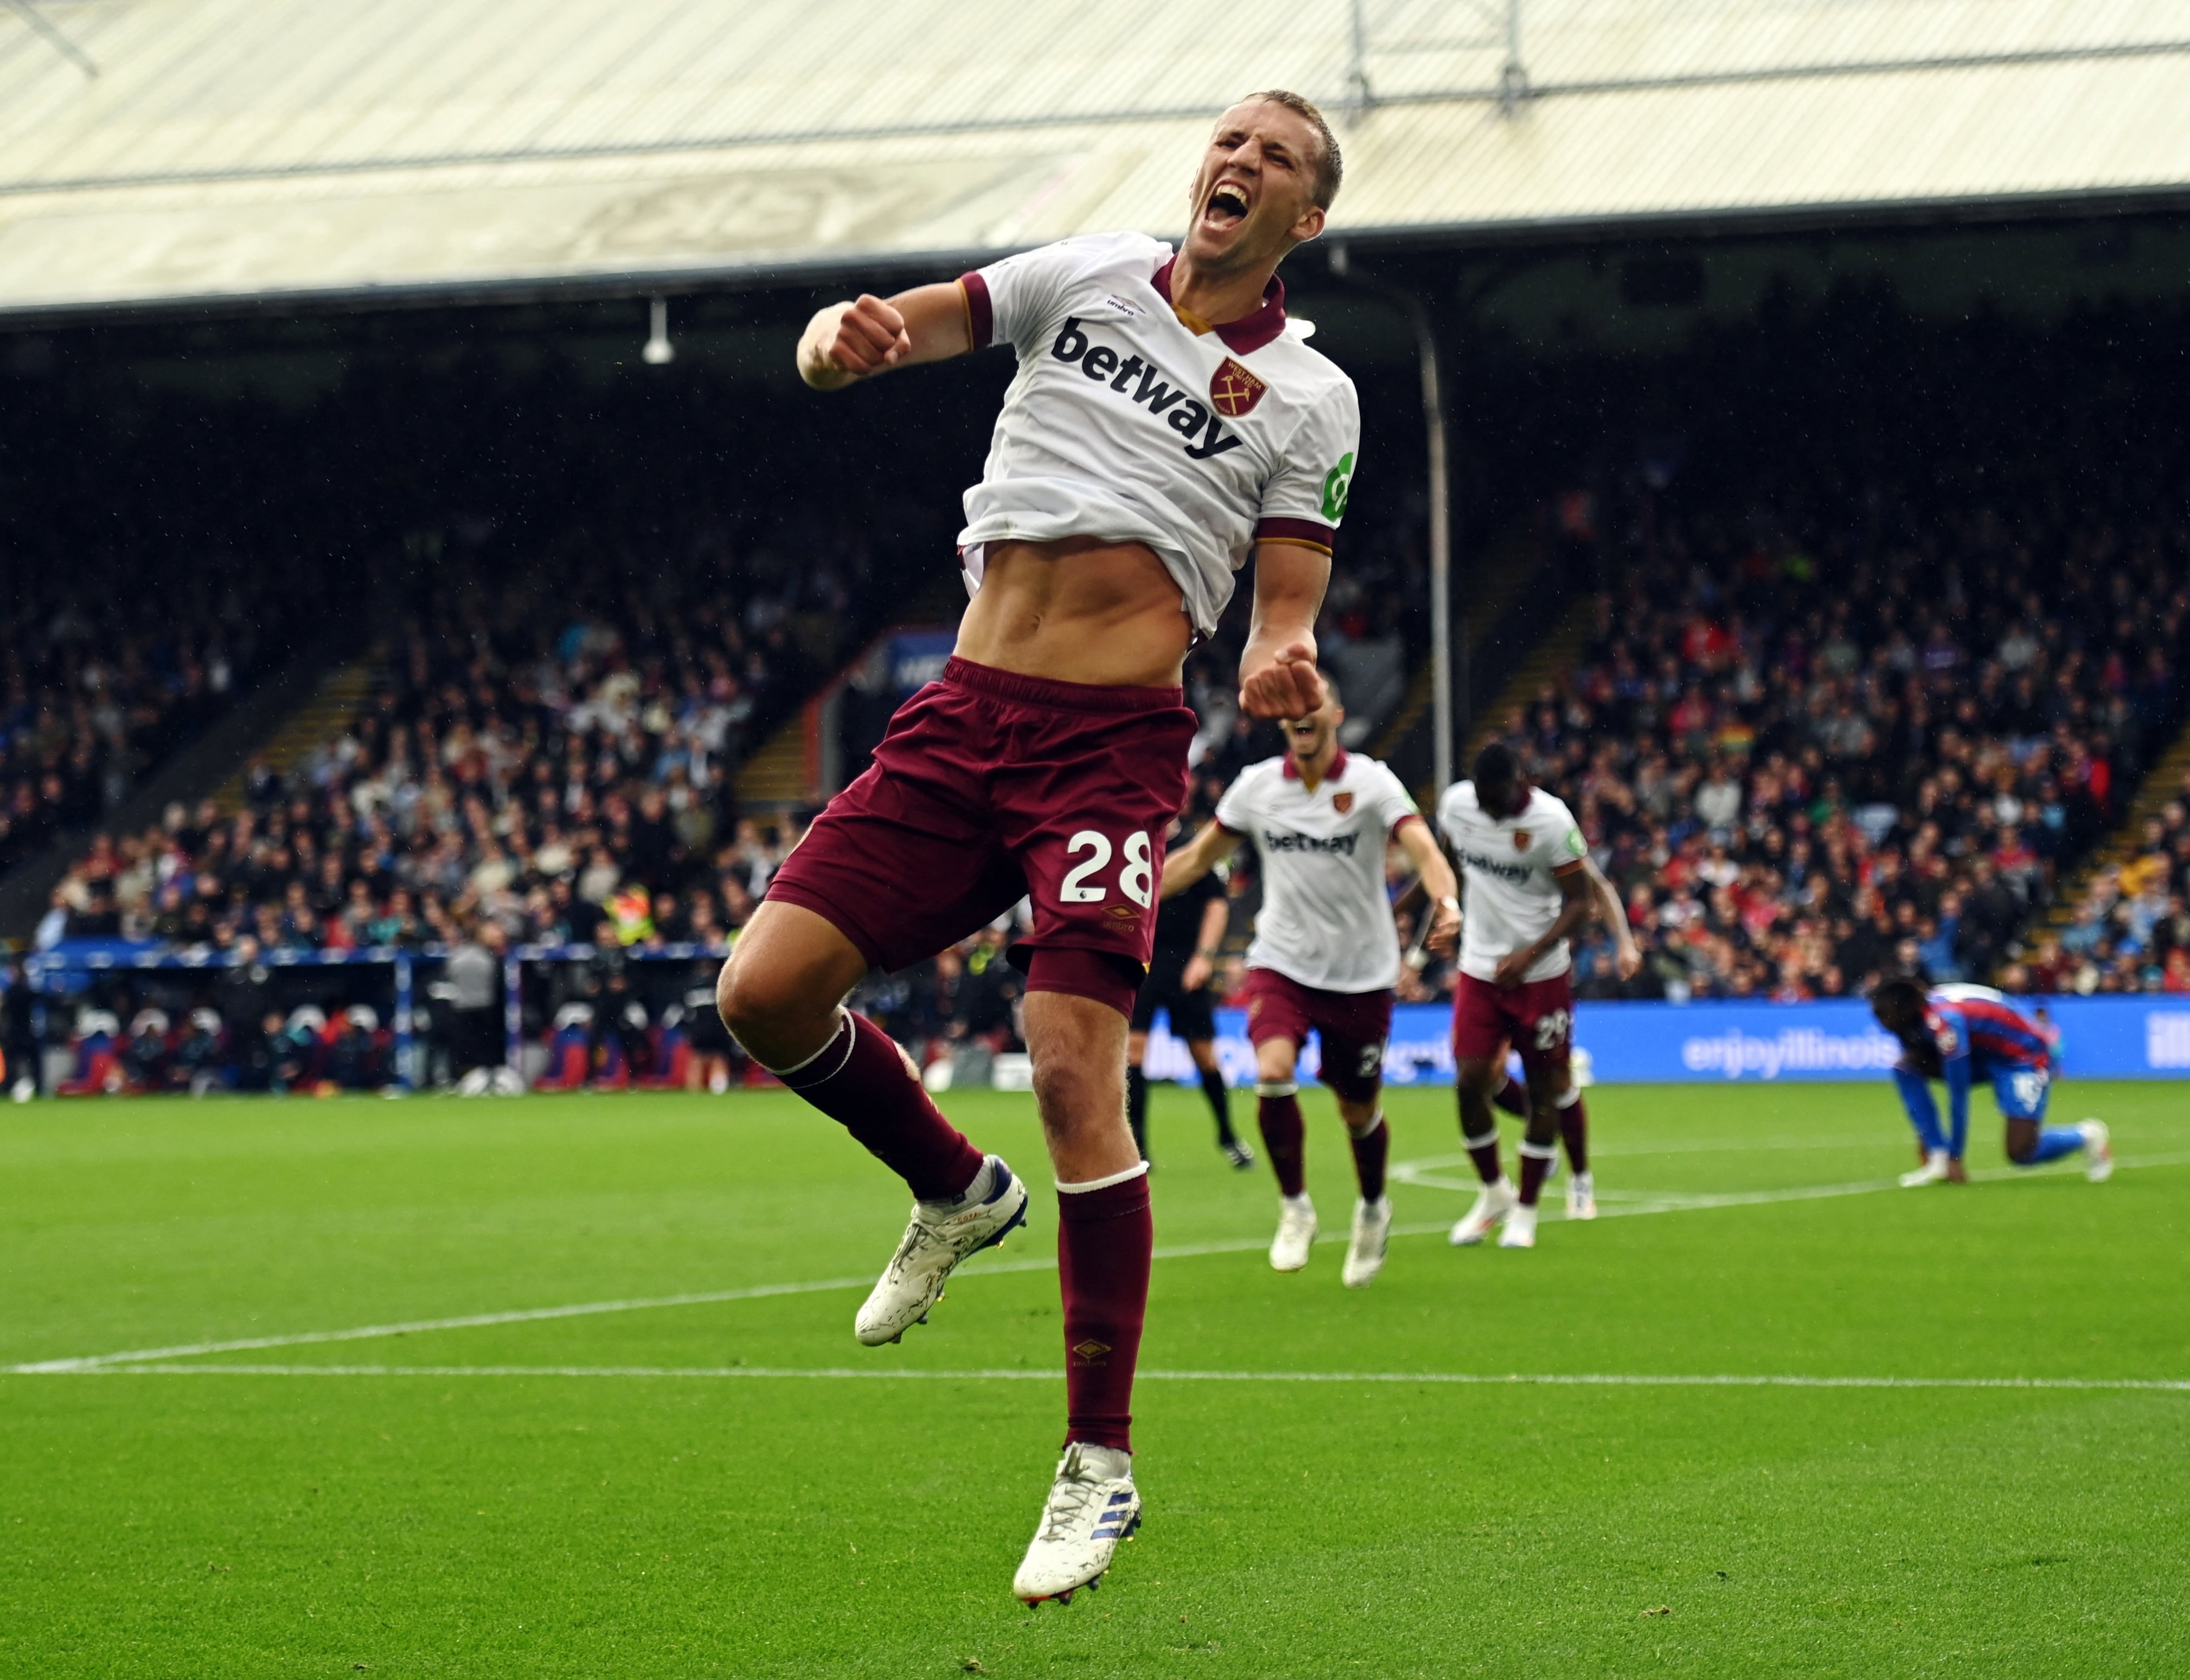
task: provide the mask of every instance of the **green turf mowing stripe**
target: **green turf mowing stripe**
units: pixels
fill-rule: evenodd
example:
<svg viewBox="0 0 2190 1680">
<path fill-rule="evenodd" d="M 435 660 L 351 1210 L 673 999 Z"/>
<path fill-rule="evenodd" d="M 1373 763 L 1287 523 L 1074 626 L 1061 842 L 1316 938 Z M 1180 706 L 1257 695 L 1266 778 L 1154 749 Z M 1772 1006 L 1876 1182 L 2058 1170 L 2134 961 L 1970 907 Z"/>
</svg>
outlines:
<svg viewBox="0 0 2190 1680">
<path fill-rule="evenodd" d="M 0 1374 L 51 1374 L 209 1355 L 679 1307 L 712 1304 L 870 1286 L 869 1279 L 858 1277 L 788 1282 L 734 1289 L 461 1315 L 440 1319 L 171 1346 L 0 1366 Z M 1608 1201 L 1598 1209 L 1600 1219 L 1864 1195 L 1899 1188 L 1893 1179 L 1746 1192 L 1696 1195 L 1638 1191 L 1636 1202 Z M 1267 1245 L 1259 1238 L 1157 1247 L 1154 1257 L 1166 1260 L 1256 1251 Z M 1478 1184 L 1438 1180 L 1421 1170 L 1444 1157 L 1394 1164 L 1393 1180 L 1421 1188 L 1473 1191 Z M 1054 1269 L 1052 1257 L 992 1260 L 969 1265 L 959 1274 L 967 1277 Z M 2190 1151 L 2116 1161 L 2116 1171 L 2190 1164 Z M 2028 1178 L 2047 1170 L 2007 1166 L 1973 1171 L 1972 1182 L 1995 1182 Z M 1449 1227 L 1438 1222 L 1393 1226 L 1391 1237 L 1442 1234 Z M 1347 1235 L 1333 1231 L 1318 1238 L 1319 1246 L 1346 1242 Z M 2045 1175 L 2062 1178 L 2081 1170 L 2071 1161 Z M 1557 1206 L 1546 1206 L 1546 1216 L 1563 1219 Z"/>
<path fill-rule="evenodd" d="M 1527 1385 L 1638 1388 L 1777 1388 L 1813 1389 L 1993 1389 L 2190 1393 L 2190 1379 L 1955 1377 L 1757 1374 L 1299 1371 L 1143 1369 L 1136 1380 L 1163 1382 L 1355 1384 Z M 1058 1372 L 1018 1368 L 950 1370 L 901 1368 L 724 1366 L 707 1367 L 542 1365 L 347 1365 L 203 1363 L 106 1365 L 46 1371 L 37 1374 L 82 1376 L 211 1375 L 261 1376 L 624 1378 L 652 1379 L 757 1379 L 1059 1382 Z"/>
</svg>

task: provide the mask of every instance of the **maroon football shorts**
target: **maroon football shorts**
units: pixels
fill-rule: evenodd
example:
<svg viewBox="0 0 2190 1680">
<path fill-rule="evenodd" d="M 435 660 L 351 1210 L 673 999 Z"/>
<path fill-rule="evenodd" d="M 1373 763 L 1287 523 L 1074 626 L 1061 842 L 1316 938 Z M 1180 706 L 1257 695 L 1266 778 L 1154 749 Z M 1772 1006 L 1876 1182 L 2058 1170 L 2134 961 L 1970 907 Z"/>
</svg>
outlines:
<svg viewBox="0 0 2190 1680">
<path fill-rule="evenodd" d="M 876 968 L 894 971 L 928 959 L 1030 897 L 1033 928 L 1009 953 L 1035 989 L 1093 996 L 1127 1013 L 1152 951 L 1164 834 L 1187 788 L 1187 752 L 1199 724 L 1177 689 L 1087 685 L 1030 678 L 952 657 L 939 681 L 925 685 L 898 710 L 867 770 L 833 799 L 772 878 L 767 897 L 814 911 L 843 931 Z"/>
<path fill-rule="evenodd" d="M 1505 1047 L 1510 1043 L 1527 1069 L 1564 1069 L 1570 1056 L 1574 998 L 1569 973 L 1503 990 L 1487 981 L 1464 973 L 1459 976 L 1455 996 L 1453 1042 L 1455 1060 L 1503 1060 Z"/>
<path fill-rule="evenodd" d="M 1319 1037 L 1319 1081 L 1347 1101 L 1365 1102 L 1374 1099 L 1381 1086 L 1382 1067 L 1390 1028 L 1394 994 L 1389 988 L 1361 993 L 1344 993 L 1308 987 L 1273 970 L 1249 969 L 1246 979 L 1248 1036 L 1255 1046 L 1281 1037 L 1302 1047 L 1311 1030 Z"/>
</svg>

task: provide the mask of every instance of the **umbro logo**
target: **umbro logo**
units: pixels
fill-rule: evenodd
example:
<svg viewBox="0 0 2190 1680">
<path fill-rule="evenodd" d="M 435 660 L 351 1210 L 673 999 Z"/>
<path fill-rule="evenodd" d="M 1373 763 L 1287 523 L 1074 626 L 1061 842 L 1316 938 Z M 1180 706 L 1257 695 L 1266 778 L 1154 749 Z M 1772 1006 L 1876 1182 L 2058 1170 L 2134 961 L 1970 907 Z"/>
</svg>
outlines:
<svg viewBox="0 0 2190 1680">
<path fill-rule="evenodd" d="M 1212 410 L 1186 395 L 1183 387 L 1174 386 L 1162 370 L 1135 354 L 1121 358 L 1113 348 L 1091 340 L 1080 317 L 1068 317 L 1052 345 L 1052 355 L 1061 363 L 1077 366 L 1088 379 L 1108 383 L 1110 390 L 1126 396 L 1132 405 L 1146 407 L 1151 415 L 1166 415 L 1166 423 L 1188 440 L 1184 451 L 1189 458 L 1201 462 L 1242 445 L 1240 437 L 1227 433 L 1218 413 L 1239 416 L 1252 407 L 1268 385 L 1228 357 L 1216 378 L 1222 382 L 1227 368 L 1234 368 L 1257 388 L 1249 395 L 1242 386 L 1239 407 Z M 1217 402 L 1217 382 L 1212 381 L 1211 400 Z"/>
<path fill-rule="evenodd" d="M 1084 1363 L 1093 1364 L 1112 1350 L 1111 1345 L 1092 1337 L 1071 1347 L 1070 1351 Z"/>
</svg>

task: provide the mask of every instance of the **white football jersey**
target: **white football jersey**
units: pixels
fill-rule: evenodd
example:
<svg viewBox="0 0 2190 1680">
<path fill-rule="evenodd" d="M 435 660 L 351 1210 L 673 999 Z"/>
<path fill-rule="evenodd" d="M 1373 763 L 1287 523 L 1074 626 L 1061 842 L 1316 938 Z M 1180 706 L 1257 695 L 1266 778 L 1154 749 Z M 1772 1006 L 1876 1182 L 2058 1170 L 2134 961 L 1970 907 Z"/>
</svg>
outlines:
<svg viewBox="0 0 2190 1680">
<path fill-rule="evenodd" d="M 1385 880 L 1386 842 L 1399 825 L 1421 814 L 1399 780 L 1380 761 L 1340 752 L 1327 775 L 1311 794 L 1288 757 L 1267 760 L 1245 769 L 1220 801 L 1216 819 L 1226 830 L 1251 840 L 1261 859 L 1262 903 L 1246 960 L 1248 968 L 1273 970 L 1308 987 L 1347 994 L 1391 988 L 1398 980 L 1401 955 Z"/>
<path fill-rule="evenodd" d="M 1359 442 L 1359 403 L 1350 379 L 1285 326 L 1283 285 L 1274 278 L 1260 311 L 1198 336 L 1170 306 L 1171 247 L 1138 232 L 1077 236 L 1005 259 L 962 277 L 974 347 L 1008 341 L 1019 361 L 994 431 L 982 480 L 963 497 L 967 522 L 959 538 L 970 590 L 979 587 L 984 544 L 1002 540 L 1050 541 L 1075 536 L 1145 543 L 1162 559 L 1198 632 L 1211 633 L 1255 540 L 1284 538 L 1329 550 L 1345 508 Z"/>
<path fill-rule="evenodd" d="M 1563 895 L 1556 875 L 1580 864 L 1588 848 L 1568 807 L 1541 788 L 1534 788 L 1522 814 L 1495 820 L 1481 810 L 1472 780 L 1462 780 L 1448 788 L 1438 805 L 1438 823 L 1464 877 L 1466 889 L 1460 967 L 1464 973 L 1484 981 L 1493 980 L 1501 959 L 1540 938 L 1557 918 Z M 1552 979 L 1569 971 L 1572 956 L 1563 939 L 1527 971 L 1526 982 Z"/>
</svg>

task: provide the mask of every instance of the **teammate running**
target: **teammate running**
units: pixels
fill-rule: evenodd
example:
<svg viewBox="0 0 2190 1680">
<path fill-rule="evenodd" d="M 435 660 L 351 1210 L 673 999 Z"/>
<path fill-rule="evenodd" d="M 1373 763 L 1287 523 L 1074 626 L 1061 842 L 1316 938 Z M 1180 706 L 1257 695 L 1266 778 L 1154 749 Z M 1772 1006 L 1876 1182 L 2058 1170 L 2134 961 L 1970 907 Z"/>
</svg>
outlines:
<svg viewBox="0 0 2190 1680">
<path fill-rule="evenodd" d="M 1494 741 L 1478 754 L 1472 780 L 1455 783 L 1443 794 L 1438 825 L 1460 866 L 1467 892 L 1452 1028 L 1463 1141 L 1484 1188 L 1450 1235 L 1455 1246 L 1476 1245 L 1501 1222 L 1500 1246 L 1531 1249 L 1535 1242 L 1540 1192 L 1556 1158 L 1563 1116 L 1576 1143 L 1586 1136 L 1583 1100 L 1569 1064 L 1573 1013 L 1569 936 L 1591 915 L 1592 877 L 1581 832 L 1563 801 L 1528 782 L 1511 747 Z M 1521 1058 L 1529 1103 L 1518 1189 L 1502 1171 L 1491 1098 L 1506 1081 L 1505 1059 L 1509 1043 Z M 1584 1153 L 1575 1163 L 1569 1203 L 1575 1217 L 1594 1217 L 1593 1183 Z"/>
<path fill-rule="evenodd" d="M 1255 608 L 1240 669 L 1240 707 L 1253 718 L 1298 718 L 1323 702 L 1313 632 L 1355 461 L 1359 411 L 1351 382 L 1287 328 L 1279 262 L 1321 231 L 1341 175 L 1339 149 L 1315 107 L 1296 94 L 1255 94 L 1220 117 L 1190 185 L 1189 227 L 1178 251 L 1137 232 L 1076 237 L 1003 260 L 948 283 L 829 306 L 813 317 L 797 352 L 801 377 L 819 389 L 1007 342 L 1018 360 L 959 542 L 971 599 L 945 674 L 902 706 L 865 774 L 834 800 L 775 874 L 718 986 L 724 1021 L 758 1060 L 901 1175 L 916 1200 L 905 1235 L 854 1322 L 861 1342 L 889 1343 L 929 1313 L 955 1265 L 1024 1221 L 1028 1191 L 999 1156 L 980 1153 L 934 1108 L 899 1047 L 838 1002 L 866 971 L 918 962 L 1030 896 L 1034 925 L 1012 951 L 1028 976 L 1024 1026 L 1058 1190 L 1068 1422 L 1063 1460 L 1013 1590 L 1025 1601 L 1065 1598 L 1100 1575 L 1140 1518 L 1129 1437 L 1131 1389 L 1144 1314 L 1153 1235 L 1144 1172 L 1124 1115 L 1126 1023 L 1150 953 L 1160 837 L 1182 802 L 1195 719 L 1179 686 L 1188 647 L 1211 632 L 1251 549 Z"/>
<path fill-rule="evenodd" d="M 1414 863 L 1436 911 L 1428 945 L 1450 951 L 1458 923 L 1457 882 L 1403 784 L 1379 761 L 1345 753 L 1336 737 L 1344 713 L 1329 682 L 1322 706 L 1287 725 L 1288 753 L 1245 769 L 1220 801 L 1215 820 L 1166 860 L 1162 890 L 1166 899 L 1186 893 L 1246 837 L 1258 852 L 1263 897 L 1247 960 L 1248 1030 L 1257 1055 L 1259 1127 L 1281 1190 L 1280 1221 L 1268 1255 L 1274 1269 L 1296 1272 L 1307 1265 L 1318 1222 L 1304 1183 L 1304 1125 L 1297 1098 L 1296 1061 L 1310 1030 L 1319 1038 L 1320 1077 L 1333 1091 L 1351 1142 L 1359 1190 L 1342 1280 L 1349 1287 L 1366 1286 L 1383 1265 L 1392 1211 L 1384 1190 L 1390 1132 L 1379 1104 L 1382 1063 L 1402 955 L 1385 883 L 1386 840 L 1395 837 Z"/>
<path fill-rule="evenodd" d="M 1127 1119 L 1142 1158 L 1149 1159 L 1146 1123 L 1149 1093 L 1143 1070 L 1149 1035 L 1159 1011 L 1166 1016 L 1172 1036 L 1184 1042 L 1200 1077 L 1200 1087 L 1215 1117 L 1218 1149 L 1239 1170 L 1251 1168 L 1255 1153 L 1236 1136 L 1231 1122 L 1229 1094 L 1215 1049 L 1214 1005 L 1210 989 L 1230 905 L 1222 872 L 1211 870 L 1183 894 L 1165 896 L 1159 910 L 1148 977 L 1139 990 L 1130 1021 L 1127 1050 Z M 1183 828 L 1184 809 L 1166 833 L 1166 842 Z"/>
<path fill-rule="evenodd" d="M 2109 1128 L 2094 1118 L 2072 1127 L 2044 1125 L 2055 1066 L 2051 1037 L 2023 1016 L 1996 990 L 1970 985 L 1944 985 L 1926 992 L 1914 979 L 1896 976 L 1880 982 L 1869 995 L 1872 1011 L 1882 1027 L 1903 1043 L 1905 1053 L 1894 1069 L 1894 1078 L 1922 1152 L 1923 1165 L 1898 1181 L 1905 1189 L 1967 1180 L 1964 1163 L 1971 1088 L 1977 1080 L 1989 1080 L 2006 1126 L 2006 1153 L 2016 1166 L 2035 1166 L 2080 1151 L 2087 1156 L 2085 1176 L 2095 1183 L 2112 1176 Z M 1949 1090 L 1950 1132 L 1943 1134 L 1929 1081 L 1942 1079 Z"/>
</svg>

